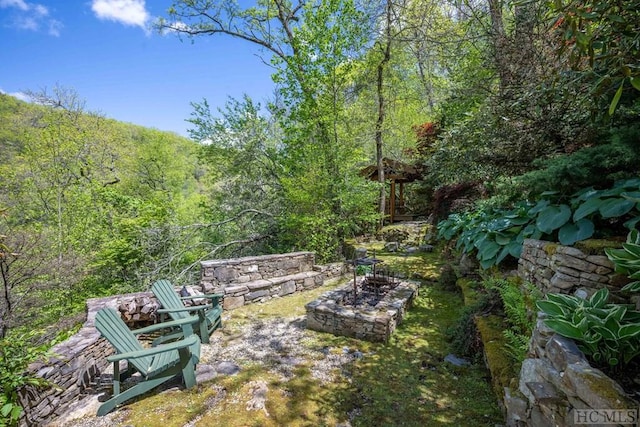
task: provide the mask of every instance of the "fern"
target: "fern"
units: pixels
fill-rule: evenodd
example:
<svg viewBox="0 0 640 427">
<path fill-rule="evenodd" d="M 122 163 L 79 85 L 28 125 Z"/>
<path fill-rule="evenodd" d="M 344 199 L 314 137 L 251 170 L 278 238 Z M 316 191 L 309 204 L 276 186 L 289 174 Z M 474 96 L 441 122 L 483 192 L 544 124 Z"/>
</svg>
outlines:
<svg viewBox="0 0 640 427">
<path fill-rule="evenodd" d="M 486 289 L 496 291 L 501 299 L 506 320 L 509 327 L 503 333 L 506 340 L 506 345 L 509 355 L 517 362 L 521 362 L 526 356 L 528 349 L 529 340 L 535 324 L 535 303 L 541 296 L 539 290 L 533 285 L 526 283 L 521 285 L 512 281 L 501 279 L 491 278 L 484 281 L 484 285 Z"/>
</svg>

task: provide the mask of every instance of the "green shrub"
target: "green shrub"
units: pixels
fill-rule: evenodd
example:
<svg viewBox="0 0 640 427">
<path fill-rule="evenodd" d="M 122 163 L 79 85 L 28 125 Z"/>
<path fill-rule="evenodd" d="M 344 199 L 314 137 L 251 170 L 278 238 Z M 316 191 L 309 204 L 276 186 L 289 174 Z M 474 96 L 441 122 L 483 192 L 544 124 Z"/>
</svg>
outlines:
<svg viewBox="0 0 640 427">
<path fill-rule="evenodd" d="M 637 175 L 637 166 L 640 162 L 640 151 L 632 144 L 617 142 L 584 148 L 570 155 L 564 155 L 535 162 L 541 169 L 527 173 L 515 179 L 517 189 L 526 190 L 528 194 L 539 194 L 547 190 L 560 191 L 569 194 L 579 191 L 579 189 L 590 186 L 599 186 L 599 188 L 606 188 L 612 186 L 615 181 L 626 178 L 630 178 Z M 635 140 L 640 137 L 640 133 L 636 130 Z M 619 135 L 616 140 L 620 139 Z"/>
<path fill-rule="evenodd" d="M 18 398 L 18 392 L 27 386 L 44 387 L 49 385 L 48 381 L 33 374 L 28 371 L 28 365 L 48 354 L 44 346 L 33 346 L 31 340 L 35 334 L 31 333 L 26 335 L 11 336 L 0 339 L 0 426 L 6 425 L 11 426 L 17 425 L 23 411 Z"/>
</svg>

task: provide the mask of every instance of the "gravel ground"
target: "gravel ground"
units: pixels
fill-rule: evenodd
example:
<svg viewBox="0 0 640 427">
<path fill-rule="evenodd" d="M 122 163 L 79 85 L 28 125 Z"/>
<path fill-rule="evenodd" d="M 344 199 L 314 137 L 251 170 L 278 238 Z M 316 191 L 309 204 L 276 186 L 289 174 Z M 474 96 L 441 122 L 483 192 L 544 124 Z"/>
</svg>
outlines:
<svg viewBox="0 0 640 427">
<path fill-rule="evenodd" d="M 333 381 L 340 368 L 363 356 L 359 351 L 346 348 L 334 351 L 327 347 L 314 349 L 303 344 L 310 340 L 310 333 L 304 328 L 304 317 L 289 319 L 280 318 L 250 322 L 240 328 L 219 330 L 212 335 L 210 344 L 202 346 L 200 363 L 197 370 L 199 384 L 218 375 L 232 375 L 248 363 L 258 363 L 264 365 L 269 371 L 287 379 L 292 377 L 295 366 L 306 361 L 312 361 L 311 371 L 314 378 L 323 383 Z M 126 407 L 122 407 L 103 417 L 95 417 L 99 404 L 99 395 L 93 394 L 72 405 L 64 416 L 48 424 L 51 427 L 103 427 L 122 426 L 126 415 Z M 263 391 L 263 384 L 254 384 L 254 395 L 246 397 L 254 408 L 260 405 L 260 395 Z M 211 399 L 210 406 L 215 406 L 220 399 L 225 397 L 222 389 L 216 399 Z M 193 421 L 184 427 L 194 425 Z M 174 385 L 168 389 L 176 389 Z"/>
</svg>

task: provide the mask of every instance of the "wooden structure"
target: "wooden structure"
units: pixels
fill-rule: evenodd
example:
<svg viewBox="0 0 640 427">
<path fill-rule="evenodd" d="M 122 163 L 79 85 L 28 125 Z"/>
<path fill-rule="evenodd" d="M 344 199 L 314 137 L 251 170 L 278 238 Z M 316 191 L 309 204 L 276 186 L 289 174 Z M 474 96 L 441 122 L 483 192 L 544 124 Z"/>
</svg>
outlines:
<svg viewBox="0 0 640 427">
<path fill-rule="evenodd" d="M 112 411 L 118 405 L 143 394 L 164 383 L 175 378 L 181 377 L 186 387 L 191 388 L 196 385 L 195 368 L 200 356 L 200 341 L 197 335 L 193 334 L 192 323 L 198 320 L 195 316 L 172 322 L 155 324 L 148 327 L 132 331 L 126 325 L 118 312 L 111 308 L 103 308 L 96 313 L 95 326 L 102 336 L 114 347 L 117 354 L 107 357 L 108 361 L 113 363 L 113 392 L 111 398 L 98 407 L 97 416 L 103 416 Z M 138 339 L 136 335 L 151 333 L 157 330 L 177 326 L 184 328 L 181 340 L 148 348 L 144 348 Z M 127 389 L 121 389 L 121 383 L 137 371 L 143 379 Z M 127 370 L 120 371 L 120 361 L 127 361 Z"/>
<path fill-rule="evenodd" d="M 222 308 L 219 302 L 224 295 L 215 294 L 207 295 L 190 295 L 185 291 L 187 295 L 183 296 L 179 296 L 171 283 L 167 280 L 163 279 L 155 282 L 152 286 L 152 291 L 162 306 L 157 312 L 163 314 L 168 314 L 173 320 L 177 320 L 191 317 L 194 312 L 197 314 L 198 322 L 197 329 L 202 343 L 209 343 L 209 336 L 213 331 L 221 326 L 221 320 Z M 205 305 L 195 305 L 187 307 L 183 304 L 185 300 L 193 300 L 196 299 L 207 299 L 211 301 Z M 178 330 L 178 334 L 182 333 Z"/>
<path fill-rule="evenodd" d="M 416 181 L 422 179 L 422 173 L 417 166 L 408 164 L 395 160 L 387 158 L 383 158 L 384 176 L 386 181 L 390 181 L 389 203 L 386 204 L 386 209 L 391 223 L 401 221 L 412 220 L 413 216 L 407 213 L 405 209 L 404 196 L 404 184 Z M 377 165 L 371 165 L 364 168 L 360 171 L 360 175 L 374 181 L 378 181 L 378 169 Z M 396 200 L 396 187 L 398 187 L 399 193 Z"/>
</svg>

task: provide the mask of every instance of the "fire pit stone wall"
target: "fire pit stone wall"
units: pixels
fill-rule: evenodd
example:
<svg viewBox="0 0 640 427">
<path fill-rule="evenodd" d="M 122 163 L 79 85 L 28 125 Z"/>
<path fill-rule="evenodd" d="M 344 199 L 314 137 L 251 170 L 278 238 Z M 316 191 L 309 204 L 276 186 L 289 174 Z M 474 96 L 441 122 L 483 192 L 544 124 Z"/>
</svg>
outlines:
<svg viewBox="0 0 640 427">
<path fill-rule="evenodd" d="M 387 293 L 374 305 L 362 303 L 355 306 L 345 303 L 353 296 L 353 282 L 342 287 L 325 293 L 305 306 L 307 315 L 306 327 L 313 330 L 331 333 L 335 335 L 351 337 L 374 342 L 388 342 L 397 325 L 401 322 L 407 310 L 411 305 L 418 292 L 418 285 L 411 282 L 401 282 Z"/>
</svg>

